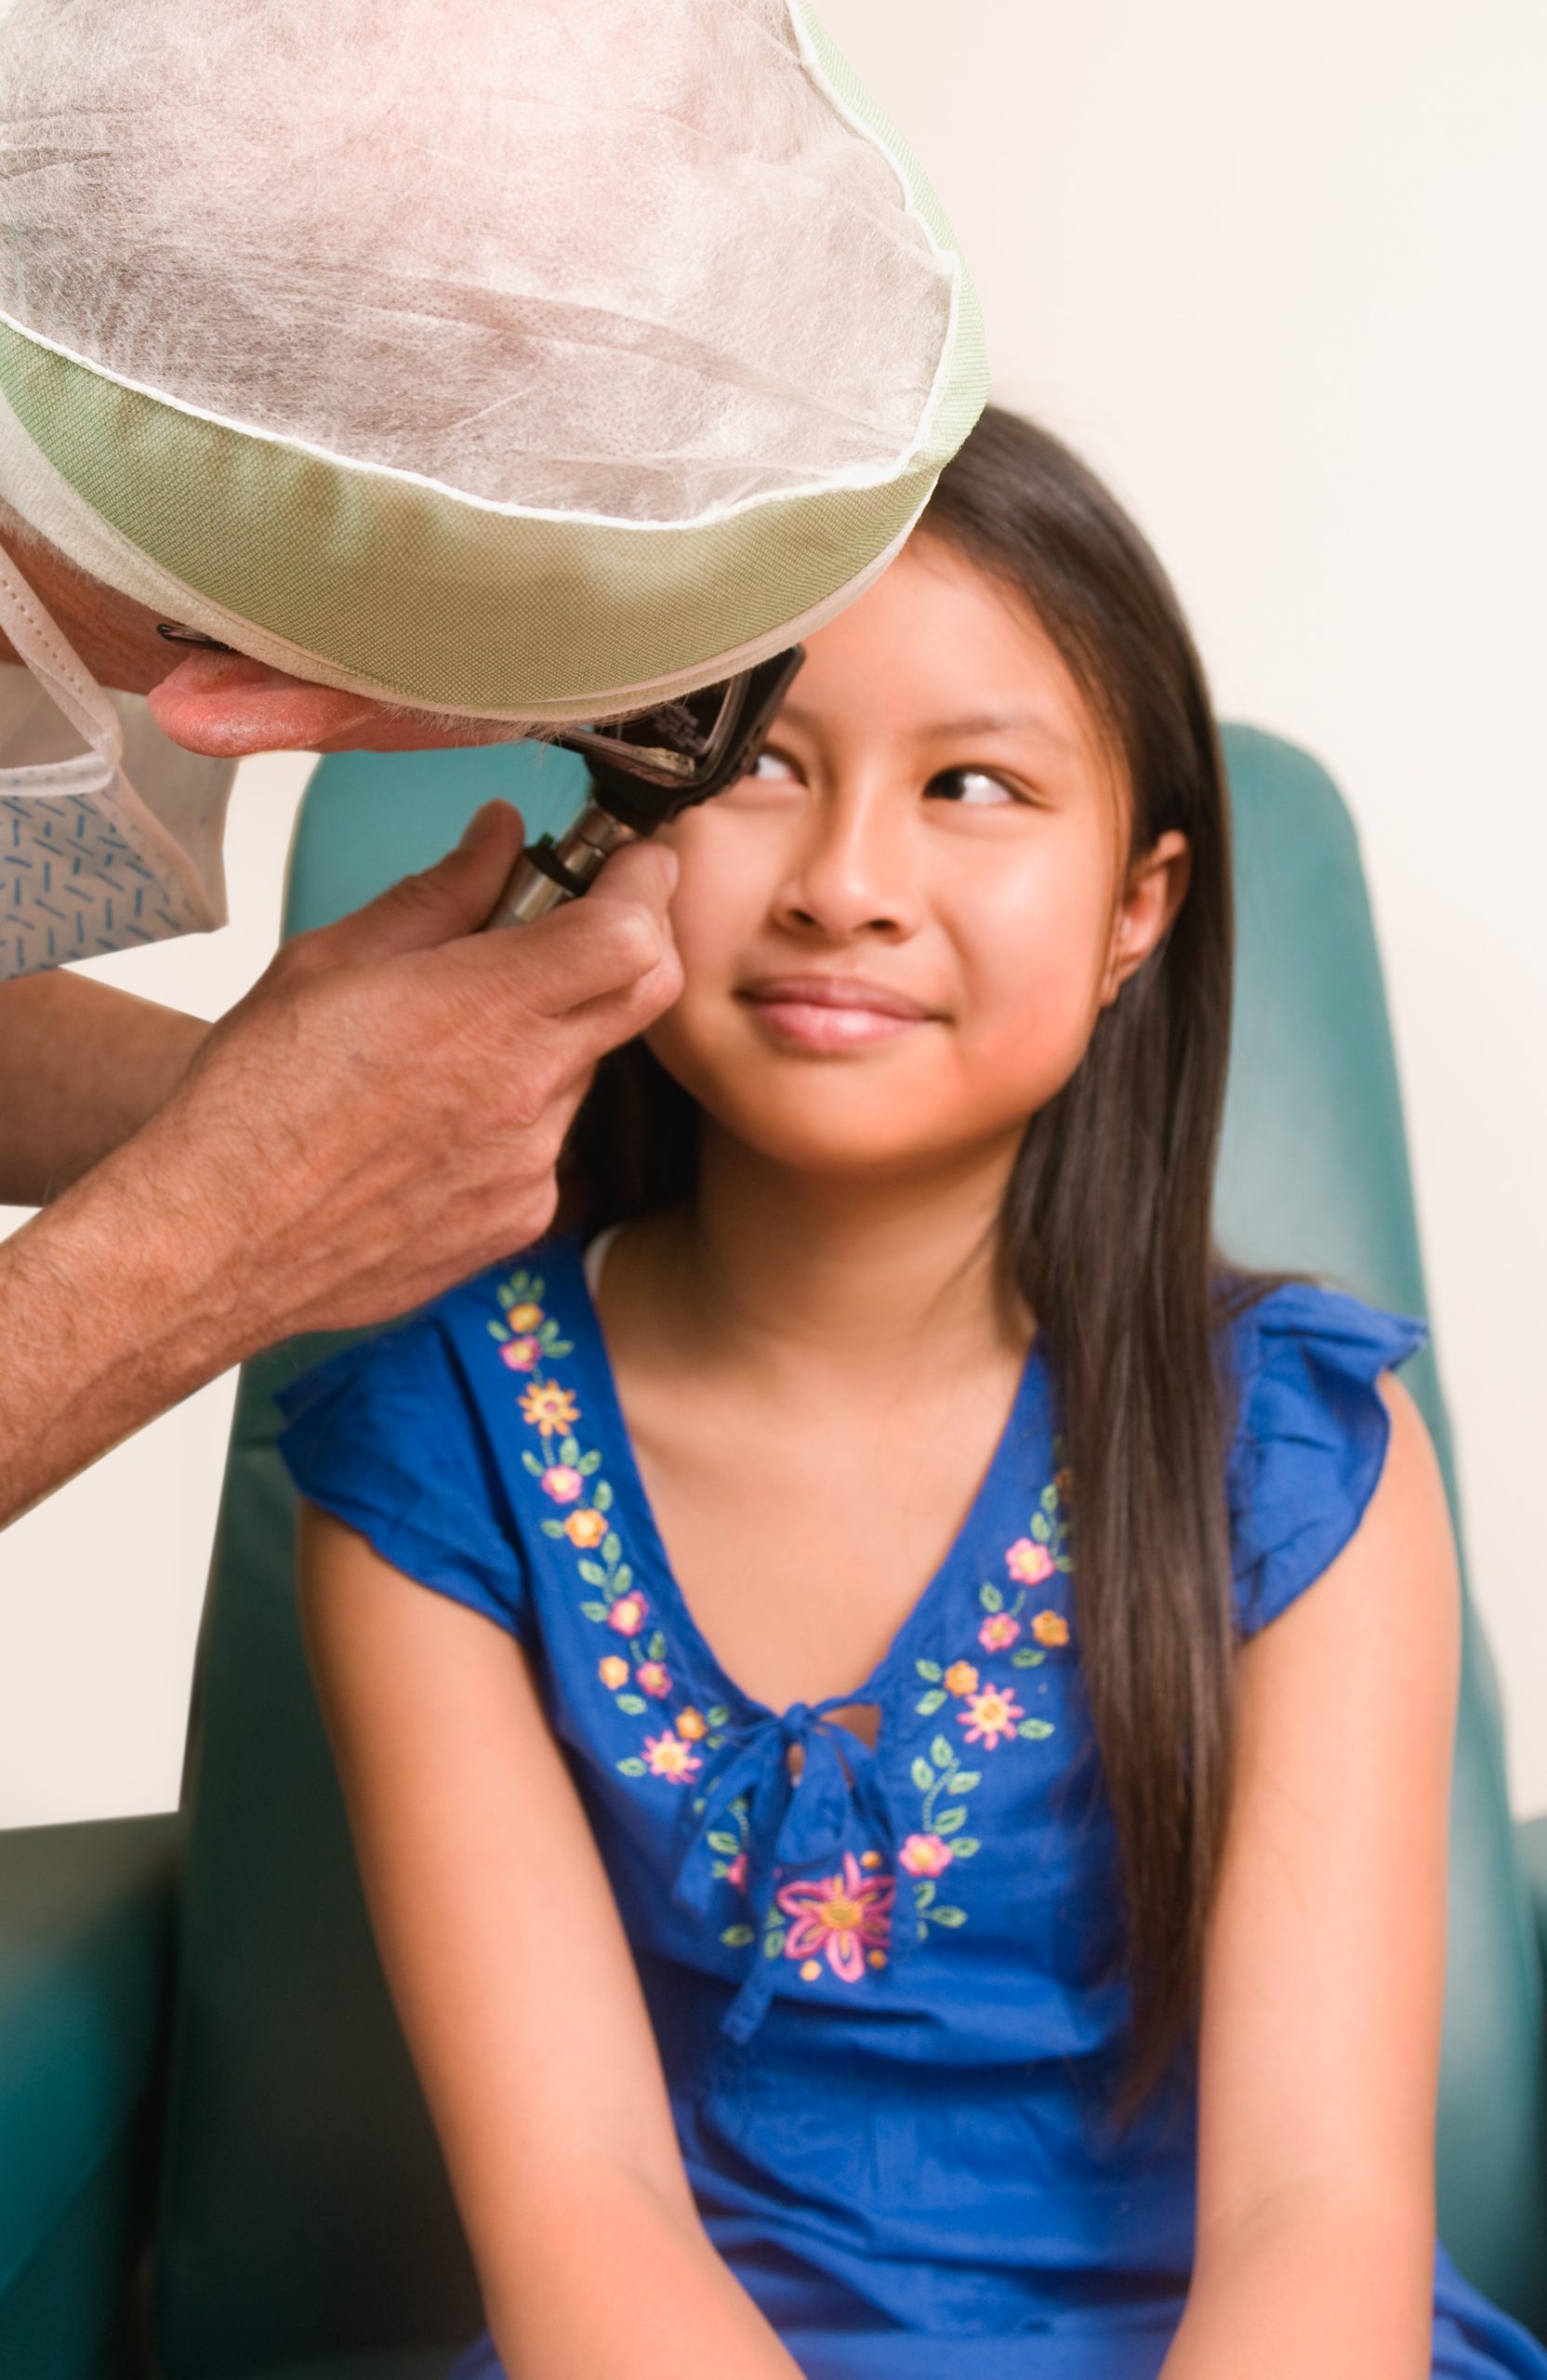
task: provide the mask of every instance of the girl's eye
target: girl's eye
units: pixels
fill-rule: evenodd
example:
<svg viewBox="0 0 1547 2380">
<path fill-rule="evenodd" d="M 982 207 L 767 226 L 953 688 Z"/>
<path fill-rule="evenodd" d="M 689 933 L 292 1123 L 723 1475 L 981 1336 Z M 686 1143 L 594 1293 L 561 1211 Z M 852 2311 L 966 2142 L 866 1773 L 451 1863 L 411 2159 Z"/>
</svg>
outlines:
<svg viewBox="0 0 1547 2380">
<path fill-rule="evenodd" d="M 768 782 L 792 782 L 798 780 L 799 773 L 791 762 L 775 751 L 766 748 L 759 756 L 748 774 L 751 779 Z"/>
<path fill-rule="evenodd" d="M 940 771 L 926 787 L 926 796 L 974 806 L 985 806 L 1014 802 L 1017 798 L 1000 779 L 980 769 L 963 767 Z"/>
</svg>

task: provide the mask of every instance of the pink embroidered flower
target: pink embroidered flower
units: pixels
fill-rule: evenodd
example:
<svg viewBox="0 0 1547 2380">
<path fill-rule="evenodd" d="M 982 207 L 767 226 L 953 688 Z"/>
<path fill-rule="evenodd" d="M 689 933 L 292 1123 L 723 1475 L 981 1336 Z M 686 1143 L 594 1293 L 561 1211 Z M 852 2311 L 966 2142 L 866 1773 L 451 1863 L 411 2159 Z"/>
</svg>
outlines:
<svg viewBox="0 0 1547 2380">
<path fill-rule="evenodd" d="M 845 1851 L 840 1872 L 822 1879 L 793 1883 L 781 1887 L 776 1896 L 778 1906 L 791 1921 L 784 1950 L 788 1959 L 809 1962 L 825 1955 L 833 1974 L 849 1984 L 863 1979 L 866 1952 L 884 1948 L 889 1938 L 896 1882 L 889 1875 L 866 1875 L 853 1854 Z"/>
<path fill-rule="evenodd" d="M 671 1680 L 669 1673 L 661 1661 L 648 1660 L 641 1664 L 636 1673 L 637 1684 L 643 1693 L 656 1699 L 664 1698 L 670 1691 Z"/>
<path fill-rule="evenodd" d="M 911 1875 L 925 1877 L 938 1876 L 951 1864 L 953 1854 L 949 1845 L 939 1834 L 932 1833 L 911 1833 L 906 1840 L 899 1853 L 900 1865 Z"/>
<path fill-rule="evenodd" d="M 1012 1576 L 1019 1581 L 1036 1585 L 1053 1573 L 1055 1565 L 1047 1548 L 1027 1538 L 1021 1538 L 1008 1549 L 1005 1557 L 1006 1565 Z"/>
<path fill-rule="evenodd" d="M 972 1693 L 978 1687 L 979 1678 L 977 1669 L 971 1663 L 961 1659 L 945 1670 L 943 1683 L 949 1693 L 959 1698 Z"/>
<path fill-rule="evenodd" d="M 966 1732 L 966 1741 L 975 1744 L 981 1742 L 990 1749 L 996 1749 L 1001 1739 L 1009 1739 L 1014 1736 L 1016 1725 L 1025 1714 L 1015 1699 L 1012 1690 L 1000 1688 L 989 1683 L 969 1699 L 967 1708 L 957 1714 Z"/>
<path fill-rule="evenodd" d="M 608 1655 L 599 1661 L 599 1674 L 603 1685 L 610 1690 L 615 1691 L 627 1685 L 629 1677 L 629 1664 L 626 1659 L 618 1655 Z"/>
<path fill-rule="evenodd" d="M 686 1740 L 694 1741 L 702 1739 L 707 1734 L 707 1723 L 702 1713 L 690 1706 L 683 1709 L 677 1716 L 675 1724 L 678 1734 Z"/>
<path fill-rule="evenodd" d="M 584 1507 L 570 1514 L 562 1525 L 564 1532 L 574 1545 L 583 1550 L 594 1548 L 607 1533 L 607 1522 L 602 1514 L 588 1507 Z"/>
<path fill-rule="evenodd" d="M 687 1782 L 702 1765 L 699 1756 L 676 1735 L 666 1734 L 656 1738 L 647 1737 L 644 1741 L 644 1758 L 650 1773 L 677 1783 Z"/>
<path fill-rule="evenodd" d="M 1019 1620 L 1012 1615 L 1000 1612 L 985 1618 L 978 1632 L 979 1643 L 989 1652 L 1004 1650 L 1013 1644 L 1021 1633 Z"/>
<path fill-rule="evenodd" d="M 512 1370 L 532 1371 L 539 1361 L 541 1350 L 539 1341 L 534 1336 L 523 1336 L 511 1339 L 500 1347 L 501 1360 Z"/>
<path fill-rule="evenodd" d="M 621 1635 L 630 1638 L 637 1634 L 643 1624 L 647 1610 L 646 1599 L 640 1592 L 635 1591 L 619 1597 L 612 1606 L 607 1614 L 607 1624 Z"/>
<path fill-rule="evenodd" d="M 1051 1609 L 1044 1609 L 1036 1614 L 1031 1622 L 1032 1633 L 1038 1643 L 1045 1646 L 1056 1647 L 1065 1646 L 1069 1639 L 1069 1629 L 1067 1621 L 1062 1615 Z"/>
<path fill-rule="evenodd" d="M 723 1879 L 741 1891 L 746 1889 L 747 1867 L 747 1857 L 744 1850 L 737 1853 L 727 1864 Z"/>
<path fill-rule="evenodd" d="M 520 1409 L 528 1425 L 538 1430 L 544 1437 L 573 1431 L 579 1418 L 579 1410 L 574 1394 L 551 1382 L 535 1383 L 524 1392 L 520 1402 Z"/>
<path fill-rule="evenodd" d="M 542 1323 L 543 1316 L 541 1306 L 531 1302 L 522 1302 L 509 1308 L 505 1315 L 506 1325 L 514 1334 L 529 1334 L 536 1331 Z"/>
<path fill-rule="evenodd" d="M 549 1465 L 541 1475 L 540 1484 L 547 1494 L 555 1501 L 562 1504 L 573 1503 L 583 1493 L 584 1480 L 578 1470 L 569 1464 Z"/>
</svg>

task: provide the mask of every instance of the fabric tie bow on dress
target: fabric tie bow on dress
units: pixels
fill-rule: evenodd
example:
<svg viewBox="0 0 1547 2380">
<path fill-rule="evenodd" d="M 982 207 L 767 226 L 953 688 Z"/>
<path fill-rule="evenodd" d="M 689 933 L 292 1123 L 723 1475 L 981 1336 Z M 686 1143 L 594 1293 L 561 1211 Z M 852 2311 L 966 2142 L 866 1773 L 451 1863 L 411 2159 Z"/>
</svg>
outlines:
<svg viewBox="0 0 1547 2380">
<path fill-rule="evenodd" d="M 777 1980 L 782 1947 L 768 1940 L 768 1921 L 779 1885 L 832 1866 L 861 1833 L 882 1864 L 875 1873 L 890 1882 L 896 1876 L 897 1823 L 872 1749 L 831 1714 L 856 1703 L 853 1693 L 762 1715 L 730 1730 L 683 1816 L 690 1836 L 679 1868 L 672 1896 L 677 1906 L 706 1914 L 718 1889 L 709 1839 L 741 1804 L 746 1817 L 746 1897 L 752 1939 L 747 1974 L 721 2022 L 730 2039 L 745 2043 L 761 2023 Z M 887 1950 L 894 1958 L 913 1948 L 914 1927 L 892 1931 Z"/>
</svg>

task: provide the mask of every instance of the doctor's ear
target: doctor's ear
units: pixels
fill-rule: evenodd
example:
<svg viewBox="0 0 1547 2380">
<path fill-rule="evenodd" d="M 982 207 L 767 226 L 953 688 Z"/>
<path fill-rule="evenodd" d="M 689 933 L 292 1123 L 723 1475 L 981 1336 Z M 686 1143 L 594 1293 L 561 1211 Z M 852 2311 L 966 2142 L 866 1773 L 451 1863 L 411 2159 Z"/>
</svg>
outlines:
<svg viewBox="0 0 1547 2380">
<path fill-rule="evenodd" d="M 181 747 L 208 757 L 235 760 L 259 753 L 295 749 L 323 753 L 348 750 L 382 751 L 483 745 L 510 741 L 524 732 L 517 723 L 453 718 L 403 707 L 299 679 L 227 648 L 200 646 L 189 652 L 147 695 L 148 707 L 160 731 Z"/>
<path fill-rule="evenodd" d="M 1116 916 L 1101 998 L 1103 1008 L 1110 1006 L 1126 982 L 1159 945 L 1183 905 L 1190 882 L 1191 851 L 1187 837 L 1175 829 L 1167 831 L 1131 864 Z"/>
</svg>

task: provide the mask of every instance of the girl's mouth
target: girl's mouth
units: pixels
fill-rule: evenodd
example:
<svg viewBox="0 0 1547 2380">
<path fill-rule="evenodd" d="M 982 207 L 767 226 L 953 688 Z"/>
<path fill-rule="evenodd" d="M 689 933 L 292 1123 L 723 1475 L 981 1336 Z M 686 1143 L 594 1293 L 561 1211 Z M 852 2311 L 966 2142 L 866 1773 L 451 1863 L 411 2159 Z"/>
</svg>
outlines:
<svg viewBox="0 0 1547 2380">
<path fill-rule="evenodd" d="M 740 989 L 738 996 L 773 1038 L 783 1045 L 818 1051 L 843 1052 L 893 1040 L 931 1019 L 932 1012 L 919 1001 L 889 987 L 855 978 L 813 974 L 757 980 Z"/>
</svg>

